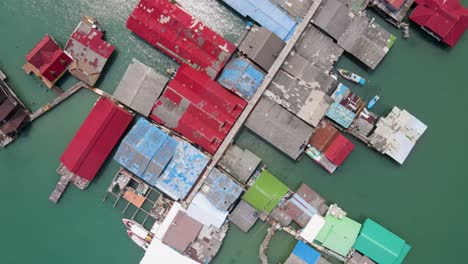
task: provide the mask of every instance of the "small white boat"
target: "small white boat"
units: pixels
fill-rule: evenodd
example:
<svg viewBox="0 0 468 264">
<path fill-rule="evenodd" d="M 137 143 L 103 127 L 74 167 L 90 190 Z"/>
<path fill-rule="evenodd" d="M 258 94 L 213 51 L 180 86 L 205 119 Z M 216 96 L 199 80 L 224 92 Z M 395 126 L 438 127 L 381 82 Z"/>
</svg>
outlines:
<svg viewBox="0 0 468 264">
<path fill-rule="evenodd" d="M 127 233 L 131 240 L 140 247 L 144 249 L 145 251 L 148 248 L 149 244 L 148 242 L 147 242 L 143 239 L 129 230 L 127 230 Z"/>
<path fill-rule="evenodd" d="M 152 240 L 154 236 L 151 232 L 147 231 L 144 227 L 137 223 L 131 220 L 127 219 L 122 219 L 123 222 L 127 229 L 127 233 L 132 240 L 139 246 L 143 248 L 146 248 Z M 142 247 L 145 246 L 146 244 L 146 247 Z"/>
<path fill-rule="evenodd" d="M 366 82 L 366 80 L 362 77 L 354 73 L 344 69 L 338 69 L 339 74 L 344 78 L 353 82 L 357 83 L 361 85 L 364 85 Z"/>
<path fill-rule="evenodd" d="M 381 98 L 377 95 L 373 97 L 369 102 L 367 106 L 368 109 L 371 109 L 377 102 L 377 101 Z"/>
</svg>

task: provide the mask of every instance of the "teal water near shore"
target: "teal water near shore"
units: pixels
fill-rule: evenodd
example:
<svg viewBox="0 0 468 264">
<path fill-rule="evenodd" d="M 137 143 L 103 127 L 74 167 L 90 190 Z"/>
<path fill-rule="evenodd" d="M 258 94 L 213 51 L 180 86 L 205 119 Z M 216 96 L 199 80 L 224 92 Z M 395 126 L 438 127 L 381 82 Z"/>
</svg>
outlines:
<svg viewBox="0 0 468 264">
<path fill-rule="evenodd" d="M 338 203 L 353 218 L 361 222 L 367 217 L 372 218 L 409 242 L 413 247 L 405 263 L 414 264 L 441 263 L 465 263 L 468 212 L 466 208 L 468 179 L 466 175 L 466 152 L 468 148 L 466 115 L 468 43 L 467 33 L 453 50 L 443 47 L 412 25 L 410 39 L 404 41 L 398 31 L 381 22 L 399 38 L 387 56 L 374 72 L 368 72 L 348 56 L 343 57 L 338 65 L 352 70 L 371 80 L 367 86 L 352 89 L 368 100 L 378 92 L 381 98 L 374 110 L 381 115 L 389 111 L 393 105 L 407 109 L 430 127 L 404 165 L 398 166 L 388 158 L 356 141 L 356 149 L 342 167 L 331 177 L 307 157 L 298 162 L 292 161 L 246 129 L 241 132 L 237 139 L 239 145 L 249 148 L 262 158 L 272 172 L 294 190 L 304 181 L 330 201 Z M 102 201 L 106 189 L 119 166 L 110 158 L 86 192 L 69 187 L 58 205 L 52 205 L 47 199 L 59 178 L 55 171 L 59 163 L 59 157 L 97 99 L 96 95 L 83 90 L 64 103 L 29 126 L 19 139 L 6 149 L 0 151 L 1 199 L 3 207 L 0 221 L 3 231 L 0 237 L 0 263 L 11 264 L 22 263 L 123 263 L 137 263 L 144 252 L 127 238 L 121 219 L 121 211 Z M 136 0 L 112 0 L 102 1 L 88 0 L 66 1 L 38 0 L 2 0 L 0 4 L 0 67 L 8 76 L 8 83 L 31 109 L 35 110 L 54 97 L 37 79 L 24 73 L 21 68 L 25 61 L 24 56 L 47 32 L 63 45 L 83 14 L 94 16 L 106 31 L 106 37 L 117 49 L 97 86 L 108 92 L 113 92 L 131 59 L 136 58 L 162 72 L 174 62 L 125 29 L 125 21 L 135 4 Z M 247 235 L 232 225 L 221 251 L 213 263 L 259 263 L 258 248 L 268 228 L 259 221 Z M 233 42 L 241 33 L 246 22 L 215 0 L 178 1 L 217 31 Z M 271 263 L 279 263 L 285 260 L 294 246 L 294 239 L 283 233 L 277 233 L 268 251 Z M 77 80 L 69 76 L 60 81 L 59 85 L 65 88 L 71 87 Z"/>
</svg>

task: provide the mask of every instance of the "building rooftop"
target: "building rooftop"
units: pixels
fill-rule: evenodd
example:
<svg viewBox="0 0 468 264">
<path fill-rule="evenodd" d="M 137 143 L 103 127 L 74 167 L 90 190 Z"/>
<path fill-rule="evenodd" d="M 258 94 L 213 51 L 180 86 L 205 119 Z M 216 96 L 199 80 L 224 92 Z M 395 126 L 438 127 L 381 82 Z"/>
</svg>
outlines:
<svg viewBox="0 0 468 264">
<path fill-rule="evenodd" d="M 259 211 L 264 211 L 270 214 L 272 211 L 283 198 L 289 190 L 287 186 L 285 185 L 268 171 L 267 170 L 263 170 L 254 183 L 243 196 L 242 199 L 251 205 Z"/>
<path fill-rule="evenodd" d="M 281 40 L 287 41 L 294 33 L 297 26 L 298 22 L 285 11 L 274 3 L 268 0 L 248 0 L 244 1 L 232 0 L 222 0 L 225 3 L 245 17 L 248 17 L 252 19 L 262 26 L 265 27 L 277 35 Z"/>
<path fill-rule="evenodd" d="M 289 112 L 284 108 L 267 98 L 266 97 L 262 97 L 248 118 L 245 124 L 248 128 L 280 150 L 291 158 L 296 160 L 303 152 L 314 130 L 313 128 L 303 121 Z"/>
<path fill-rule="evenodd" d="M 412 6 L 414 2 L 414 0 L 376 0 L 377 1 L 373 1 L 373 4 L 384 13 L 394 20 L 398 22 L 402 22 L 405 17 L 406 17 Z M 399 7 L 395 9 L 394 5 L 395 6 L 399 6 Z"/>
<path fill-rule="evenodd" d="M 348 109 L 344 106 L 336 102 L 333 102 L 330 107 L 326 113 L 326 116 L 330 119 L 344 128 L 349 128 L 353 121 L 355 117 L 355 113 Z"/>
<path fill-rule="evenodd" d="M 351 258 L 346 261 L 346 264 L 377 264 L 371 260 L 366 256 L 359 254 L 359 252 L 354 252 Z"/>
<path fill-rule="evenodd" d="M 201 193 L 205 195 L 208 200 L 219 210 L 227 211 L 232 204 L 238 199 L 244 189 L 235 182 L 227 175 L 216 168 L 214 168 L 208 176 L 204 182 L 204 184 L 200 190 Z"/>
<path fill-rule="evenodd" d="M 42 39 L 26 56 L 26 61 L 34 67 L 34 73 L 40 77 L 45 79 L 46 84 L 51 87 L 66 71 L 68 66 L 71 62 L 72 59 L 66 54 L 63 51 L 59 44 L 49 35 L 45 35 Z"/>
<path fill-rule="evenodd" d="M 306 122 L 313 127 L 317 126 L 320 121 L 324 116 L 333 100 L 323 91 L 308 85 L 303 81 L 288 73 L 282 70 L 280 70 L 266 90 L 264 96 L 265 96 L 279 104 Z M 310 64 L 311 67 L 314 67 Z"/>
<path fill-rule="evenodd" d="M 339 132 L 330 122 L 324 119 L 320 122 L 310 140 L 309 143 L 312 146 L 316 149 L 321 152 L 325 151 L 331 144 L 337 136 Z"/>
<path fill-rule="evenodd" d="M 331 98 L 345 107 L 355 113 L 357 113 L 364 109 L 366 105 L 365 104 L 363 100 L 357 95 L 350 91 L 350 89 L 346 86 L 344 84 L 340 83 L 337 87 L 336 89 L 331 96 Z"/>
<path fill-rule="evenodd" d="M 190 257 L 200 263 L 209 263 L 216 255 L 221 248 L 224 239 L 227 233 L 229 226 L 226 222 L 221 229 L 212 227 L 208 227 L 204 226 L 203 227 L 195 242 L 192 243 L 186 253 Z"/>
<path fill-rule="evenodd" d="M 170 136 L 155 125 L 152 124 L 143 118 L 139 118 L 137 122 L 123 140 L 114 158 L 118 162 L 138 177 L 141 178 L 151 185 L 156 186 L 158 178 L 163 172 L 175 154 L 179 145 L 179 141 Z"/>
<path fill-rule="evenodd" d="M 322 216 L 318 214 L 314 214 L 307 223 L 305 227 L 300 231 L 299 236 L 303 239 L 309 243 L 313 243 L 317 236 L 325 225 L 325 220 Z"/>
<path fill-rule="evenodd" d="M 228 41 L 205 25 L 198 19 L 186 11 L 178 5 L 168 0 L 141 0 L 128 18 L 127 24 L 127 28 L 180 63 L 186 63 L 203 72 L 213 79 L 217 76 L 231 55 L 235 51 L 236 46 Z"/>
<path fill-rule="evenodd" d="M 229 61 L 223 70 L 218 80 L 221 85 L 227 89 L 232 91 L 244 99 L 250 100 L 257 90 L 262 82 L 265 76 L 265 72 L 257 67 L 251 62 L 247 59 L 238 57 Z"/>
<path fill-rule="evenodd" d="M 324 154 L 327 159 L 337 166 L 341 166 L 342 164 L 351 153 L 354 149 L 354 144 L 348 139 L 340 133 L 339 133 L 329 146 L 325 151 Z"/>
<path fill-rule="evenodd" d="M 186 264 L 200 264 L 190 258 L 179 253 L 169 246 L 165 244 L 159 239 L 153 239 L 151 243 L 146 250 L 144 255 L 139 264 L 153 264 L 159 262 L 162 258 L 169 263 Z"/>
<path fill-rule="evenodd" d="M 452 47 L 455 46 L 464 33 L 468 28 L 468 9 L 461 5 L 459 0 L 416 0 L 417 5 L 411 14 L 409 18 L 440 41 Z"/>
<path fill-rule="evenodd" d="M 362 254 L 367 256 L 377 263 L 384 264 L 398 264 L 403 263 L 404 260 L 411 248 L 405 241 L 394 234 L 371 219 L 366 219 L 363 225 L 359 235 L 353 247 Z"/>
<path fill-rule="evenodd" d="M 165 234 L 162 240 L 165 244 L 176 250 L 180 253 L 185 253 L 191 243 L 195 241 L 203 226 L 203 225 L 189 216 L 185 212 L 179 211 L 176 215 L 169 228 Z"/>
<path fill-rule="evenodd" d="M 298 19 L 302 19 L 311 6 L 314 1 L 312 0 L 271 0 L 283 9 L 292 17 Z"/>
<path fill-rule="evenodd" d="M 308 245 L 301 241 L 298 241 L 293 251 L 284 264 L 316 264 L 320 258 L 320 253 Z"/>
<path fill-rule="evenodd" d="M 378 151 L 391 157 L 400 164 L 402 165 L 414 147 L 416 143 L 426 130 L 427 126 L 405 110 L 402 110 L 395 106 L 387 117 L 380 118 L 376 125 L 376 128 L 373 133 L 369 136 L 371 145 Z"/>
<path fill-rule="evenodd" d="M 235 225 L 245 232 L 248 232 L 250 229 L 255 223 L 259 217 L 259 213 L 257 210 L 247 203 L 244 201 L 242 199 L 233 211 L 229 216 L 229 220 Z"/>
<path fill-rule="evenodd" d="M 91 181 L 96 175 L 98 171 L 108 156 L 123 134 L 133 118 L 131 114 L 121 108 L 108 99 L 104 98 L 100 98 L 84 121 L 60 158 L 61 163 L 72 173 L 86 180 Z"/>
<path fill-rule="evenodd" d="M 327 214 L 325 218 L 325 224 L 318 234 L 315 240 L 319 242 L 323 246 L 337 253 L 342 256 L 346 256 L 350 251 L 358 235 L 362 225 L 358 223 L 351 219 L 346 217 L 339 219 L 329 214 Z"/>
<path fill-rule="evenodd" d="M 312 23 L 316 26 L 321 29 L 329 35 L 334 39 L 337 40 L 343 35 L 350 25 L 356 15 L 349 11 L 351 10 L 347 6 L 338 0 L 327 0 L 322 2 L 320 6 L 317 10 L 312 19 Z"/>
<path fill-rule="evenodd" d="M 221 228 L 225 221 L 227 217 L 228 213 L 226 210 L 221 210 L 215 207 L 215 206 L 207 197 L 207 196 L 200 192 L 198 192 L 188 207 L 187 214 L 194 219 L 198 221 L 204 225 L 208 227 L 212 226 L 216 228 Z"/>
<path fill-rule="evenodd" d="M 383 59 L 393 45 L 396 38 L 395 36 L 376 23 L 374 19 L 370 19 L 366 14 L 355 16 L 355 17 L 346 30 L 337 40 L 338 45 L 355 57 L 371 69 L 375 69 L 376 67 Z"/>
<path fill-rule="evenodd" d="M 142 63 L 136 59 L 132 59 L 132 61 L 128 67 L 118 86 L 114 92 L 113 96 L 122 103 L 144 116 L 148 117 L 153 107 L 163 90 L 168 81 L 168 78 Z"/>
<path fill-rule="evenodd" d="M 156 103 L 151 114 L 151 118 L 157 122 L 166 126 L 181 134 L 210 153 L 214 154 L 237 119 L 245 107 L 247 103 L 243 100 L 225 89 L 206 75 L 196 70 L 185 64 L 183 64 L 177 72 L 173 80 L 169 82 L 168 86 L 161 97 Z"/>
<path fill-rule="evenodd" d="M 261 159 L 249 150 L 245 149 L 243 150 L 237 146 L 232 144 L 227 150 L 219 162 L 219 166 L 242 183 L 246 183 L 248 180 L 259 166 L 261 162 Z"/>
<path fill-rule="evenodd" d="M 69 39 L 65 47 L 65 51 L 73 60 L 69 68 L 70 73 L 82 81 L 92 86 L 97 82 L 106 63 L 114 51 L 115 47 L 103 40 L 103 32 L 96 21 L 90 17 L 83 17 L 75 30 Z"/>
<path fill-rule="evenodd" d="M 259 27 L 255 25 L 248 31 L 245 37 L 242 41 L 239 46 L 239 50 L 255 63 L 260 66 L 263 70 L 268 71 L 284 47 L 285 46 L 285 42 L 272 32 L 264 27 Z"/>
<path fill-rule="evenodd" d="M 333 66 L 339 59 L 343 53 L 343 49 L 336 44 L 330 37 L 321 31 L 315 26 L 313 24 L 309 24 L 294 47 L 294 52 L 300 55 L 309 61 L 324 72 L 329 72 L 332 70 Z"/>
</svg>

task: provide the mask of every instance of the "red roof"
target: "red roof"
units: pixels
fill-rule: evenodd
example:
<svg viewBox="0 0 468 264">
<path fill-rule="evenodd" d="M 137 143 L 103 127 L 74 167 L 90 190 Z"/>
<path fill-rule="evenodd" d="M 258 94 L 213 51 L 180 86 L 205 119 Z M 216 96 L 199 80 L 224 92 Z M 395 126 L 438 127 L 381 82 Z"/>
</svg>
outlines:
<svg viewBox="0 0 468 264">
<path fill-rule="evenodd" d="M 404 0 L 387 0 L 387 2 L 390 6 L 396 10 L 399 10 L 404 2 L 406 1 Z"/>
<path fill-rule="evenodd" d="M 199 20 L 181 8 L 180 6 L 172 4 L 169 0 L 141 0 L 128 19 L 126 27 L 136 34 L 178 61 L 194 65 L 198 69 L 204 72 L 214 79 L 237 47 L 206 26 Z"/>
<path fill-rule="evenodd" d="M 410 19 L 422 27 L 432 32 L 443 42 L 452 47 L 453 47 L 468 28 L 468 9 L 462 6 L 458 0 L 416 0 L 417 6 L 410 16 Z"/>
<path fill-rule="evenodd" d="M 41 75 L 49 81 L 53 83 L 65 72 L 67 68 L 71 61 L 71 58 L 65 54 L 61 48 L 51 36 L 47 35 L 26 55 L 26 60 L 39 71 Z"/>
<path fill-rule="evenodd" d="M 71 172 L 87 180 L 91 181 L 96 175 L 98 171 L 108 156 L 123 134 L 133 117 L 132 115 L 118 106 L 108 99 L 100 98 L 83 123 L 61 157 L 60 160 L 67 168 Z"/>
<path fill-rule="evenodd" d="M 326 158 L 330 160 L 331 162 L 337 166 L 340 166 L 344 161 L 350 154 L 354 148 L 354 144 L 349 140 L 341 134 L 339 134 L 326 150 L 324 154 Z"/>
<path fill-rule="evenodd" d="M 237 119 L 247 104 L 246 102 L 222 87 L 216 82 L 212 80 L 206 75 L 196 70 L 185 64 L 183 64 L 179 69 L 175 77 L 168 85 L 165 91 L 161 97 L 156 103 L 151 114 L 152 119 L 173 129 L 195 143 L 199 145 L 211 154 L 214 154 Z"/>
</svg>

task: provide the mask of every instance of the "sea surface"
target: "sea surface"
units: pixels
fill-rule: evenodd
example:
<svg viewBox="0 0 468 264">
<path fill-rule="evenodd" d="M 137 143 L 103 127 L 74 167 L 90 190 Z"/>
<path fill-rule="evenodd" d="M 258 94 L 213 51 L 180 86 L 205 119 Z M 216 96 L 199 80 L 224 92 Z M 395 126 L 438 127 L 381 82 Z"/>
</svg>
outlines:
<svg viewBox="0 0 468 264">
<path fill-rule="evenodd" d="M 306 156 L 299 162 L 292 161 L 246 129 L 238 135 L 237 144 L 248 148 L 261 157 L 270 170 L 295 191 L 304 181 L 331 202 L 338 203 L 352 218 L 362 222 L 367 217 L 372 218 L 409 242 L 413 247 L 405 262 L 411 264 L 466 263 L 465 253 L 468 248 L 467 172 L 468 126 L 467 118 L 468 78 L 468 33 L 451 49 L 441 46 L 413 24 L 411 26 L 411 39 L 401 39 L 401 33 L 380 21 L 399 38 L 388 55 L 375 71 L 368 71 L 349 56 L 343 56 L 338 65 L 353 70 L 369 79 L 371 83 L 362 87 L 351 86 L 354 91 L 369 100 L 377 93 L 382 97 L 375 107 L 376 113 L 385 114 L 395 105 L 408 110 L 427 124 L 429 128 L 403 166 L 357 142 L 355 150 L 347 161 L 333 175 L 329 175 Z M 121 211 L 109 202 L 102 202 L 107 187 L 118 168 L 117 163 L 109 159 L 89 188 L 83 192 L 73 186 L 69 187 L 58 205 L 51 204 L 47 198 L 60 178 L 55 171 L 59 164 L 59 157 L 97 99 L 96 94 L 83 90 L 61 105 L 36 121 L 24 131 L 20 138 L 6 149 L 0 150 L 0 199 L 3 208 L 0 219 L 0 264 L 40 263 L 55 264 L 109 263 L 118 264 L 138 263 L 143 254 L 142 250 L 129 240 L 121 221 Z M 25 74 L 21 68 L 25 61 L 25 54 L 46 34 L 50 34 L 63 45 L 83 15 L 95 16 L 106 31 L 106 39 L 117 47 L 97 87 L 112 93 L 132 58 L 136 58 L 162 72 L 169 66 L 177 64 L 124 28 L 126 19 L 136 4 L 136 0 L 62 0 L 1 0 L 0 5 L 0 67 L 8 76 L 8 83 L 33 111 L 55 97 L 37 78 Z M 213 263 L 259 263 L 258 248 L 268 228 L 260 220 L 247 235 L 232 225 L 221 251 Z M 246 21 L 215 0 L 180 0 L 181 4 L 231 41 L 235 41 L 243 31 Z M 268 252 L 270 263 L 282 263 L 294 248 L 294 239 L 283 233 L 276 233 Z M 77 82 L 69 75 L 58 84 L 65 89 Z"/>
</svg>

